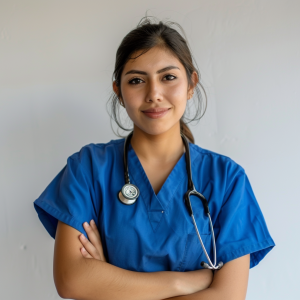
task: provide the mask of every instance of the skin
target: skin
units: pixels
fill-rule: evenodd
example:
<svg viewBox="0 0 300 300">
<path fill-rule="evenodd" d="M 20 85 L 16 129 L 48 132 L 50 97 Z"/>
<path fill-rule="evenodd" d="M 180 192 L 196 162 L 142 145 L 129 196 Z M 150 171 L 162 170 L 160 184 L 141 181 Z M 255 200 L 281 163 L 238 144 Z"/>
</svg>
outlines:
<svg viewBox="0 0 300 300">
<path fill-rule="evenodd" d="M 155 192 L 158 193 L 162 185 L 176 163 L 185 151 L 184 146 L 180 133 L 180 119 L 184 113 L 187 102 L 192 96 L 194 88 L 199 80 L 195 71 L 192 76 L 193 85 L 189 85 L 184 67 L 175 55 L 165 49 L 156 47 L 138 57 L 127 62 L 122 72 L 120 88 L 113 81 L 113 89 L 134 124 L 134 132 L 131 140 L 131 144 L 137 155 Z M 65 282 L 64 287 L 72 282 L 69 292 L 63 293 L 67 298 L 85 299 L 100 299 L 101 293 L 110 292 L 107 296 L 111 299 L 118 299 L 119 295 L 112 295 L 114 289 L 106 290 L 102 288 L 96 289 L 100 282 L 105 287 L 106 276 L 99 278 L 106 272 L 117 272 L 120 284 L 116 287 L 128 287 L 131 281 L 122 284 L 125 277 L 132 276 L 132 273 L 124 273 L 108 263 L 104 256 L 99 231 L 92 221 L 89 226 L 87 222 L 83 225 L 88 236 L 89 240 L 73 228 L 59 221 L 55 247 L 55 265 L 54 270 L 57 286 L 62 286 L 61 282 Z M 132 288 L 124 289 L 122 299 L 178 299 L 245 300 L 249 273 L 250 256 L 246 255 L 224 264 L 221 270 L 215 272 L 213 277 L 211 270 L 198 270 L 187 272 L 167 272 L 137 273 L 138 280 L 145 278 L 139 285 L 143 284 L 150 292 L 151 296 L 146 292 L 138 290 L 136 283 Z M 149 118 L 142 111 L 154 107 L 171 108 L 166 115 L 158 119 Z M 85 286 L 94 280 L 80 295 L 80 291 L 71 293 L 83 280 L 87 280 L 81 285 Z M 96 267 L 84 268 L 90 262 L 99 262 L 104 271 L 102 272 L 99 264 L 99 273 L 95 272 Z M 154 286 L 149 285 L 149 278 L 144 277 L 150 275 Z M 68 274 L 61 275 L 65 270 L 69 270 Z M 81 256 L 81 261 L 77 254 L 79 249 Z M 70 244 L 74 245 L 74 250 L 70 248 Z M 132 55 L 134 57 L 140 53 L 138 52 Z M 105 268 L 108 264 L 112 269 Z M 77 235 L 77 242 L 73 239 Z M 68 238 L 70 243 L 65 243 Z M 70 256 L 75 256 L 71 261 Z M 87 272 L 81 276 L 81 272 Z M 161 280 L 165 280 L 162 286 Z M 102 299 L 106 299 L 104 295 Z"/>
<path fill-rule="evenodd" d="M 249 254 L 233 260 L 225 264 L 224 265 L 221 270 L 215 271 L 214 276 L 209 279 L 210 284 L 208 284 L 206 288 L 202 289 L 197 292 L 193 292 L 184 286 L 197 277 L 197 271 L 186 272 L 181 275 L 189 274 L 190 278 L 179 278 L 182 279 L 178 295 L 180 296 L 166 298 L 166 299 L 187 300 L 217 300 L 221 299 L 230 300 L 241 300 L 246 298 L 247 287 L 249 275 L 250 256 Z M 80 249 L 82 256 L 87 259 L 95 259 L 106 262 L 101 241 L 101 237 L 97 228 L 97 227 L 92 219 L 89 225 L 86 221 L 83 225 L 88 235 L 89 239 L 88 241 L 82 233 L 79 238 L 83 246 Z M 199 270 L 202 271 L 209 271 L 207 270 Z"/>
<path fill-rule="evenodd" d="M 198 270 L 187 272 L 174 272 L 170 271 L 148 272 L 137 272 L 123 269 L 108 263 L 103 258 L 103 251 L 100 235 L 96 227 L 84 225 L 85 230 L 88 234 L 89 241 L 78 237 L 81 233 L 76 229 L 64 223 L 59 220 L 55 237 L 54 258 L 53 271 L 55 286 L 60 297 L 70 299 L 93 300 L 117 300 L 121 299 L 126 300 L 155 300 L 169 298 L 182 295 L 188 295 L 207 288 L 211 284 L 212 274 L 210 270 Z M 79 251 L 83 244 L 91 256 L 87 258 Z"/>
<path fill-rule="evenodd" d="M 136 59 L 129 60 L 125 66 L 121 76 L 120 90 L 113 81 L 113 89 L 119 97 L 120 101 L 125 107 L 128 115 L 134 124 L 134 132 L 131 141 L 132 146 L 137 154 L 142 163 L 158 165 L 162 164 L 166 165 L 175 162 L 180 158 L 184 151 L 184 147 L 180 133 L 180 120 L 186 108 L 187 101 L 192 97 L 194 88 L 198 81 L 197 73 L 193 72 L 192 76 L 193 86 L 189 86 L 185 69 L 179 60 L 170 52 L 160 48 L 153 48 L 148 51 Z M 156 119 L 152 119 L 146 116 L 142 111 L 154 107 L 170 108 L 170 112 L 162 118 Z M 144 71 L 147 75 L 138 73 L 126 74 L 133 70 Z M 170 66 L 175 67 L 157 74 L 158 71 Z M 131 57 L 139 56 L 139 51 Z"/>
<path fill-rule="evenodd" d="M 154 47 L 136 59 L 132 59 L 127 62 L 121 75 L 121 79 L 120 90 L 113 81 L 113 89 L 118 96 L 120 101 L 124 106 L 128 115 L 134 124 L 134 132 L 131 140 L 131 144 L 139 159 L 156 194 L 157 194 L 175 165 L 185 151 L 184 145 L 180 133 L 180 119 L 184 113 L 186 108 L 187 102 L 193 96 L 194 88 L 198 81 L 197 73 L 193 72 L 191 77 L 193 84 L 189 86 L 186 72 L 184 67 L 175 55 L 166 49 Z M 157 119 L 152 119 L 145 115 L 142 111 L 153 107 L 170 108 L 169 112 L 164 117 Z M 137 57 L 141 52 L 139 51 L 130 57 Z"/>
</svg>

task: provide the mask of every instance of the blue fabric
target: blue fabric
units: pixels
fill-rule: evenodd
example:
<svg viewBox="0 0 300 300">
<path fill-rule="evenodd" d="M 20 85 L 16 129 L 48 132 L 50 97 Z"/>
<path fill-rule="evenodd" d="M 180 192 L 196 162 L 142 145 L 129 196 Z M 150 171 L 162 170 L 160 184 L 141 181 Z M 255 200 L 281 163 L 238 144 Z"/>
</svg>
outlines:
<svg viewBox="0 0 300 300">
<path fill-rule="evenodd" d="M 94 219 L 99 229 L 102 241 L 104 253 L 108 262 L 124 269 L 142 272 L 169 271 L 187 271 L 201 269 L 200 261 L 206 261 L 191 218 L 188 213 L 183 200 L 188 185 L 185 158 L 185 152 L 180 158 L 157 195 L 155 193 L 131 144 L 128 151 L 128 165 L 131 182 L 140 188 L 140 196 L 133 205 L 125 205 L 118 200 L 118 194 L 125 182 L 124 177 L 123 154 L 124 138 L 104 143 L 86 145 L 67 159 L 67 163 L 41 194 L 34 202 L 34 206 L 42 223 L 50 235 L 55 238 L 58 219 L 87 235 L 82 224 Z M 217 254 L 217 261 L 226 262 L 250 253 L 250 269 L 258 264 L 275 244 L 269 233 L 267 226 L 244 169 L 228 157 L 202 148 L 189 142 L 190 150 L 193 182 L 197 191 L 203 194 L 208 201 L 216 236 Z M 212 248 L 208 217 L 204 213 L 202 203 L 198 197 L 190 196 L 196 222 L 203 241 L 212 259 Z"/>
</svg>

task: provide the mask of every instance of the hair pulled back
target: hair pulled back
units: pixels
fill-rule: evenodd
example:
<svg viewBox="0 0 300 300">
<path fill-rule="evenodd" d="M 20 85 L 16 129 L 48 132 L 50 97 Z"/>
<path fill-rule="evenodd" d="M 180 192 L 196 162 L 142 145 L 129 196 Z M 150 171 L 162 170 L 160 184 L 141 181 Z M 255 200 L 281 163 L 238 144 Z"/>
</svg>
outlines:
<svg viewBox="0 0 300 300">
<path fill-rule="evenodd" d="M 188 102 L 186 110 L 180 121 L 180 131 L 188 138 L 191 143 L 195 143 L 194 137 L 187 124 L 188 123 L 195 120 L 199 121 L 206 111 L 207 103 L 206 93 L 200 81 L 200 74 L 197 68 L 193 62 L 194 60 L 188 45 L 187 39 L 185 39 L 180 35 L 178 31 L 171 27 L 173 25 L 177 25 L 182 31 L 185 37 L 184 31 L 181 26 L 177 23 L 169 21 L 163 22 L 164 21 L 152 22 L 147 15 L 141 19 L 136 28 L 130 31 L 123 39 L 118 48 L 116 55 L 115 68 L 113 74 L 113 78 L 119 88 L 119 95 L 117 95 L 113 92 L 107 103 L 108 112 L 110 116 L 117 124 L 121 128 L 125 131 L 132 131 L 133 127 L 128 129 L 122 126 L 119 113 L 120 107 L 119 97 L 123 97 L 120 89 L 121 75 L 125 65 L 129 59 L 134 59 L 138 57 L 131 57 L 132 54 L 141 50 L 142 52 L 139 56 L 143 54 L 154 47 L 161 47 L 172 52 L 177 57 L 184 67 L 186 71 L 189 86 L 193 86 L 192 75 L 194 71 L 197 73 L 199 80 L 194 88 L 196 92 L 196 102 L 193 111 L 195 114 L 193 118 L 187 118 L 186 113 L 189 113 L 189 106 L 190 99 Z M 120 137 L 126 137 L 116 133 L 114 133 Z M 202 90 L 204 94 L 204 99 L 202 95 Z"/>
</svg>

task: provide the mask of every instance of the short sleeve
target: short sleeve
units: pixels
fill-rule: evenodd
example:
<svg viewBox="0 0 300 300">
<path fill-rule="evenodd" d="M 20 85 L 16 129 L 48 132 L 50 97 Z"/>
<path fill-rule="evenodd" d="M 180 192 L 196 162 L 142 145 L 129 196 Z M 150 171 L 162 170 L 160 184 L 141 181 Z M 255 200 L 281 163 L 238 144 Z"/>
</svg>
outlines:
<svg viewBox="0 0 300 300">
<path fill-rule="evenodd" d="M 256 266 L 275 245 L 275 244 L 268 230 L 264 217 L 254 194 L 247 175 L 241 166 L 231 179 L 227 188 L 224 199 L 215 228 L 216 234 L 217 260 L 225 263 L 229 261 L 250 253 L 250 268 Z"/>
<path fill-rule="evenodd" d="M 67 159 L 67 163 L 61 171 L 56 176 L 37 199 L 33 203 L 36 211 L 41 222 L 52 238 L 55 238 L 56 231 L 58 220 L 59 220 L 73 227 L 87 236 L 83 226 L 84 221 L 90 222 L 91 219 L 96 220 L 97 213 L 95 209 L 93 188 L 90 173 L 85 169 L 89 169 L 81 162 L 79 151 Z"/>
</svg>

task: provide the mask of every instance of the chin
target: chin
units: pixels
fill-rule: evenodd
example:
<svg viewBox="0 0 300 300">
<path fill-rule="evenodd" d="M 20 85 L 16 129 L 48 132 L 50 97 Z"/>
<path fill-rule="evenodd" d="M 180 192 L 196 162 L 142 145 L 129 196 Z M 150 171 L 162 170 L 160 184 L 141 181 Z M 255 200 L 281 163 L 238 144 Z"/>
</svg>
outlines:
<svg viewBox="0 0 300 300">
<path fill-rule="evenodd" d="M 136 125 L 136 126 L 140 128 L 138 129 L 144 132 L 149 135 L 158 135 L 162 134 L 166 132 L 172 128 L 172 126 L 151 126 L 150 128 L 148 127 L 149 128 L 140 127 Z"/>
</svg>

